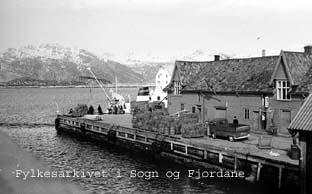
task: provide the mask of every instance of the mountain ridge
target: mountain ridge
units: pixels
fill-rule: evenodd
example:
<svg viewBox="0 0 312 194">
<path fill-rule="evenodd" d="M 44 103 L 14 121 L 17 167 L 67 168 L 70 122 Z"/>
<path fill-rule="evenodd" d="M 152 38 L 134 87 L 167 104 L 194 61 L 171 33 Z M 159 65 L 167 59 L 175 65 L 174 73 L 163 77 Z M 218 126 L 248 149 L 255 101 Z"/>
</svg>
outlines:
<svg viewBox="0 0 312 194">
<path fill-rule="evenodd" d="M 175 60 L 200 61 L 212 61 L 214 57 L 213 53 L 221 56 L 221 59 L 227 59 L 231 56 L 220 52 L 212 51 L 206 51 L 198 49 L 188 54 L 179 56 L 175 56 L 168 59 L 158 56 L 153 56 L 149 53 L 146 55 L 140 55 L 133 52 L 123 55 L 115 55 L 111 53 L 103 53 L 103 55 L 97 55 L 85 49 L 70 46 L 66 46 L 56 43 L 50 43 L 46 44 L 40 44 L 39 46 L 29 45 L 18 48 L 9 48 L 0 53 L 0 85 L 19 86 L 27 86 L 38 85 L 42 86 L 59 85 L 83 85 L 90 84 L 90 80 L 82 80 L 80 76 L 87 77 L 92 77 L 91 73 L 86 69 L 90 67 L 97 77 L 107 80 L 115 84 L 116 76 L 119 83 L 139 85 L 150 84 L 154 84 L 156 74 L 163 65 L 171 74 Z"/>
<path fill-rule="evenodd" d="M 42 44 L 39 46 L 35 46 L 31 45 L 22 47 L 18 49 L 10 48 L 0 54 L 0 82 L 9 84 L 15 79 L 15 83 L 19 83 L 19 79 L 23 80 L 27 80 L 29 85 L 31 81 L 39 80 L 43 81 L 41 84 L 45 85 L 44 82 L 48 85 L 52 83 L 54 85 L 87 84 L 87 80 L 81 80 L 80 76 L 92 76 L 86 68 L 90 67 L 97 77 L 105 79 L 115 83 L 115 77 L 117 77 L 119 83 L 128 83 L 137 84 L 144 83 L 145 81 L 142 75 L 134 71 L 127 66 L 114 61 L 101 59 L 94 54 L 84 49 L 68 47 L 65 47 L 59 44 Z"/>
</svg>

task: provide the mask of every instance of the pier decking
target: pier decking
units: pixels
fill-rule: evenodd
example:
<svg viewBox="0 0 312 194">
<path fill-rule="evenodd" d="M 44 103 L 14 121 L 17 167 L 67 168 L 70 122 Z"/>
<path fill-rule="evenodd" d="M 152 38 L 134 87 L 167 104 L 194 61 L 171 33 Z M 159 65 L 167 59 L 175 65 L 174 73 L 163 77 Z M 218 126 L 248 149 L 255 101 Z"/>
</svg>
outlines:
<svg viewBox="0 0 312 194">
<path fill-rule="evenodd" d="M 144 150 L 154 150 L 153 146 L 158 145 L 161 152 L 175 158 L 182 158 L 192 162 L 198 162 L 199 164 L 212 163 L 213 165 L 222 166 L 235 170 L 240 170 L 242 163 L 250 165 L 256 180 L 259 181 L 262 167 L 264 166 L 277 169 L 278 173 L 278 187 L 281 187 L 285 170 L 294 174 L 297 174 L 299 170 L 299 161 L 293 160 L 287 155 L 287 151 L 290 146 L 291 140 L 288 138 L 274 137 L 273 148 L 271 149 L 259 149 L 257 146 L 258 140 L 258 136 L 253 134 L 246 140 L 235 142 L 231 142 L 227 140 L 219 139 L 213 139 L 208 137 L 198 138 L 184 138 L 179 135 L 174 135 L 170 136 L 148 131 L 132 128 L 131 120 L 133 116 L 129 115 L 105 115 L 101 116 L 102 120 L 95 120 L 95 115 L 90 115 L 83 118 L 79 118 L 60 116 L 61 124 L 66 125 L 74 130 L 80 130 L 81 126 L 84 126 L 84 133 L 89 133 L 106 135 L 106 136 L 113 132 L 115 137 L 120 141 L 127 143 L 139 144 Z M 270 154 L 271 151 L 278 154 L 275 157 L 274 154 Z"/>
</svg>

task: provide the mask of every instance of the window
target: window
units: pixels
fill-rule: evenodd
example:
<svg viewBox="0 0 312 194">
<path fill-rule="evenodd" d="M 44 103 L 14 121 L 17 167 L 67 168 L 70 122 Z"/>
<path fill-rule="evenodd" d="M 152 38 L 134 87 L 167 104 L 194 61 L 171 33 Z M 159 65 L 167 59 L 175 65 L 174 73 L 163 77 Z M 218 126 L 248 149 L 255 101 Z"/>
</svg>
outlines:
<svg viewBox="0 0 312 194">
<path fill-rule="evenodd" d="M 195 113 L 196 111 L 196 107 L 192 107 L 192 113 Z"/>
<path fill-rule="evenodd" d="M 290 85 L 288 81 L 284 80 L 279 80 L 277 81 L 276 82 L 277 98 L 277 100 L 290 100 L 290 95 L 289 93 L 290 89 Z"/>
<path fill-rule="evenodd" d="M 181 104 L 181 111 L 185 110 L 184 109 L 184 104 Z"/>
<path fill-rule="evenodd" d="M 250 118 L 250 113 L 249 109 L 244 109 L 244 118 L 247 120 L 251 119 Z"/>
<path fill-rule="evenodd" d="M 157 100 L 159 101 L 160 100 L 160 96 L 157 96 Z"/>
<path fill-rule="evenodd" d="M 180 95 L 181 93 L 181 83 L 179 81 L 175 81 L 174 84 L 174 94 L 176 95 Z"/>
</svg>

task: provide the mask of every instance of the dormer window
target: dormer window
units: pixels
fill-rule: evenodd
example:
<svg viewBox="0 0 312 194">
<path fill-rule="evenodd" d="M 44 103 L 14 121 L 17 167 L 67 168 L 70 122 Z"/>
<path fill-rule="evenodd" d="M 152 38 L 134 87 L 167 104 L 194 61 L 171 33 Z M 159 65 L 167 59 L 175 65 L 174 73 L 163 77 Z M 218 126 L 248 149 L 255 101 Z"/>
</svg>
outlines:
<svg viewBox="0 0 312 194">
<path fill-rule="evenodd" d="M 181 93 L 181 83 L 179 81 L 175 81 L 174 84 L 174 94 L 176 95 L 180 95 Z"/>
<path fill-rule="evenodd" d="M 290 100 L 290 93 L 289 95 L 290 89 L 290 85 L 288 81 L 286 80 L 277 80 L 276 83 L 277 96 L 277 100 Z"/>
</svg>

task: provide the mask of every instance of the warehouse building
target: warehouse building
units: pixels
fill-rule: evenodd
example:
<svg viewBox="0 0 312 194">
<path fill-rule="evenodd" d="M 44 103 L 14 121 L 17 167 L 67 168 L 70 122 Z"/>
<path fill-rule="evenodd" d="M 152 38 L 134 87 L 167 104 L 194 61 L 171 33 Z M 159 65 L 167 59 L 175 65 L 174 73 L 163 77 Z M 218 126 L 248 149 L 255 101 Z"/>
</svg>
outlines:
<svg viewBox="0 0 312 194">
<path fill-rule="evenodd" d="M 168 92 L 168 112 L 172 114 L 182 110 L 187 110 L 201 115 L 201 121 L 208 121 L 215 118 L 227 118 L 230 122 L 236 117 L 240 123 L 251 125 L 253 132 L 264 132 L 270 130 L 282 135 L 289 135 L 287 128 L 291 121 L 297 113 L 304 100 L 308 95 L 312 88 L 312 46 L 305 46 L 303 52 L 299 52 L 281 51 L 279 55 L 275 56 L 266 56 L 250 58 L 232 59 L 220 60 L 220 56 L 216 56 L 214 61 L 201 62 L 189 61 L 176 61 L 172 77 L 169 84 L 164 90 Z"/>
</svg>

